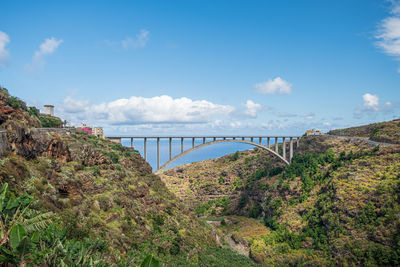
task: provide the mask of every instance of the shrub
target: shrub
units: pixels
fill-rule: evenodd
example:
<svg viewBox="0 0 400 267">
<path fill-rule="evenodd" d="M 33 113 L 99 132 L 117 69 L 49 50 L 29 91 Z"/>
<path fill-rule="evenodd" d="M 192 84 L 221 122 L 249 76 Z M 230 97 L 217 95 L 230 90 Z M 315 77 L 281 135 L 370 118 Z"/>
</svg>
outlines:
<svg viewBox="0 0 400 267">
<path fill-rule="evenodd" d="M 32 116 L 34 116 L 39 117 L 39 113 L 40 114 L 38 109 L 37 108 L 32 106 L 33 107 L 29 107 L 28 109 L 28 113 Z"/>
<path fill-rule="evenodd" d="M 98 176 L 100 175 L 100 168 L 98 166 L 94 166 L 93 169 L 93 175 Z"/>
<path fill-rule="evenodd" d="M 240 154 L 239 151 L 236 151 L 230 159 L 230 161 L 235 161 L 239 158 Z"/>
<path fill-rule="evenodd" d="M 8 100 L 8 104 L 15 109 L 23 110 L 27 110 L 27 106 L 26 106 L 25 102 L 16 97 L 12 96 L 10 96 Z"/>
<path fill-rule="evenodd" d="M 109 154 L 108 154 L 110 158 L 113 163 L 117 163 L 119 162 L 119 158 L 118 154 L 117 154 L 114 152 L 109 152 Z"/>
<path fill-rule="evenodd" d="M 41 126 L 44 128 L 58 128 L 62 126 L 62 122 L 59 118 L 42 115 L 41 116 L 40 114 L 39 119 L 41 123 Z"/>
</svg>

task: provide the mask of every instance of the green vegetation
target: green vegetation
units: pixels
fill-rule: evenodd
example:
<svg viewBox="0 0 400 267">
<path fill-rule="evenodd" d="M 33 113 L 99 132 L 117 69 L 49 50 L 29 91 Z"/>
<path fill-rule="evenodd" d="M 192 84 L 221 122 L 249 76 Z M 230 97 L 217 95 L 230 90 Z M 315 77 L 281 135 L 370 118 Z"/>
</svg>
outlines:
<svg viewBox="0 0 400 267">
<path fill-rule="evenodd" d="M 62 121 L 58 118 L 44 115 L 40 115 L 39 118 L 41 125 L 44 128 L 58 128 L 62 126 Z"/>
<path fill-rule="evenodd" d="M 29 131 L 28 128 L 49 127 L 58 127 L 62 123 L 60 119 L 41 115 L 35 107 L 24 108 L 22 102 L 15 98 L 10 99 L 8 91 L 0 89 L 0 106 L 7 109 L 7 116 L 0 116 L 0 127 L 9 129 L 7 137 L 13 151 L 0 157 L 0 206 L 0 262 L 13 266 L 32 266 L 36 265 L 51 266 L 134 266 L 183 266 L 232 266 L 236 260 L 246 266 L 254 266 L 250 260 L 230 250 L 218 248 L 214 236 L 207 225 L 195 217 L 176 196 L 169 191 L 159 177 L 153 174 L 151 168 L 137 152 L 132 152 L 121 145 L 79 131 L 69 134 L 50 131 Z M 206 212 L 212 214 L 229 209 L 230 202 L 228 198 L 216 199 L 205 208 Z M 230 178 L 222 175 L 221 186 Z"/>
<path fill-rule="evenodd" d="M 209 215 L 215 215 L 216 211 L 215 209 L 217 208 L 221 208 L 222 209 L 222 213 L 224 213 L 228 212 L 230 202 L 228 198 L 226 197 L 222 197 L 217 199 L 211 200 L 209 200 L 206 204 L 196 207 L 194 211 L 196 215 L 200 216 Z"/>
<path fill-rule="evenodd" d="M 400 129 L 399 131 L 400 123 L 400 119 L 396 119 L 396 120 L 378 123 L 371 124 L 357 127 L 353 127 L 345 129 L 339 129 L 330 131 L 329 134 L 334 135 L 351 136 L 355 136 L 368 138 L 375 141 L 391 143 L 400 144 Z"/>
</svg>

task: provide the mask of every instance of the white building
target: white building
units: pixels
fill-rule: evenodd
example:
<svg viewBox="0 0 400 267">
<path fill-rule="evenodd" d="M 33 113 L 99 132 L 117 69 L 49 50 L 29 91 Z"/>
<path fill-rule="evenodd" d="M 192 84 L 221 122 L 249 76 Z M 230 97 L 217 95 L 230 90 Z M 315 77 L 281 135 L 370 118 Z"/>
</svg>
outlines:
<svg viewBox="0 0 400 267">
<path fill-rule="evenodd" d="M 44 105 L 44 114 L 52 116 L 54 116 L 54 105 Z"/>
</svg>

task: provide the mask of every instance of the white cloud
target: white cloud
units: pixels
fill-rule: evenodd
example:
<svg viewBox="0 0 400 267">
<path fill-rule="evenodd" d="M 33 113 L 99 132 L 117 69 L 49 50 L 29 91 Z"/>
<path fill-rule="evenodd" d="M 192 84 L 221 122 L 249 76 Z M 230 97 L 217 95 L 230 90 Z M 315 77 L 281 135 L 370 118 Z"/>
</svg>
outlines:
<svg viewBox="0 0 400 267">
<path fill-rule="evenodd" d="M 364 102 L 363 105 L 366 110 L 374 111 L 378 111 L 379 107 L 379 97 L 376 95 L 374 95 L 367 93 L 362 96 Z"/>
<path fill-rule="evenodd" d="M 255 84 L 254 87 L 258 93 L 265 94 L 290 94 L 292 90 L 292 84 L 286 81 L 279 77 L 277 77 L 272 80 L 270 78 L 268 81 Z"/>
<path fill-rule="evenodd" d="M 45 39 L 45 41 L 41 44 L 40 45 L 39 50 L 35 51 L 34 55 L 30 64 L 26 65 L 26 70 L 32 71 L 38 68 L 42 68 L 45 64 L 45 58 L 46 56 L 54 53 L 59 46 L 63 43 L 63 39 L 57 39 L 53 37 Z"/>
<path fill-rule="evenodd" d="M 112 125 L 124 125 L 154 123 L 158 124 L 173 123 L 199 123 L 210 122 L 213 117 L 218 116 L 223 116 L 227 115 L 233 111 L 234 107 L 227 105 L 220 105 L 204 100 L 192 100 L 185 97 L 175 98 L 165 95 L 148 98 L 133 96 L 128 99 L 119 99 L 111 102 L 87 106 L 88 102 L 76 100 L 68 97 L 63 101 L 67 108 L 64 107 L 64 112 L 69 113 L 68 117 L 74 121 L 80 120 L 84 120 L 91 123 L 100 123 Z"/>
<path fill-rule="evenodd" d="M 72 113 L 76 113 L 85 111 L 85 109 L 89 106 L 90 102 L 91 101 L 83 100 L 76 100 L 69 96 L 63 100 L 63 102 L 62 106 L 65 112 Z"/>
<path fill-rule="evenodd" d="M 6 45 L 10 42 L 10 40 L 9 36 L 5 33 L 1 31 L 0 32 L 0 67 L 2 67 L 4 66 L 6 61 L 9 56 L 9 51 L 5 49 Z"/>
<path fill-rule="evenodd" d="M 360 118 L 367 112 L 371 114 L 373 113 L 384 112 L 389 112 L 394 110 L 398 105 L 398 103 L 387 102 L 383 104 L 379 104 L 379 96 L 368 93 L 367 93 L 362 96 L 363 102 L 363 106 L 358 108 L 354 110 L 354 115 L 356 118 Z"/>
<path fill-rule="evenodd" d="M 244 114 L 251 117 L 251 118 L 255 118 L 257 117 L 257 113 L 263 109 L 263 106 L 260 104 L 256 103 L 251 100 L 247 100 L 247 102 L 245 104 L 245 109 Z"/>
<path fill-rule="evenodd" d="M 136 36 L 135 38 L 128 37 L 124 40 L 121 41 L 121 44 L 123 48 L 127 49 L 131 48 L 133 49 L 145 47 L 149 39 L 149 36 L 150 32 L 146 30 L 142 29 Z"/>
<path fill-rule="evenodd" d="M 378 41 L 376 42 L 377 46 L 381 48 L 383 52 L 390 56 L 393 56 L 396 60 L 400 60 L 400 1 L 392 1 L 392 8 L 391 10 L 392 16 L 386 18 L 382 20 L 379 24 L 377 33 L 375 37 Z"/>
</svg>

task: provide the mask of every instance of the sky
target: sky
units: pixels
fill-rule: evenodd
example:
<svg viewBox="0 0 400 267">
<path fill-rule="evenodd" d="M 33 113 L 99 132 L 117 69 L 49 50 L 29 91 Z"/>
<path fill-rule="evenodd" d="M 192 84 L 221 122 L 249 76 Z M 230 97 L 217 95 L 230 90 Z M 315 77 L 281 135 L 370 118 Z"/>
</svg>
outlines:
<svg viewBox="0 0 400 267">
<path fill-rule="evenodd" d="M 400 1 L 356 0 L 321 1 L 317 0 L 282 0 L 246 1 L 242 0 L 122 1 L 40 1 L 0 0 L 0 85 L 32 106 L 40 108 L 45 104 L 54 104 L 56 114 L 74 126 L 83 123 L 104 128 L 106 135 L 168 135 L 281 134 L 302 135 L 307 129 L 316 128 L 324 131 L 392 119 L 400 117 Z"/>
</svg>

